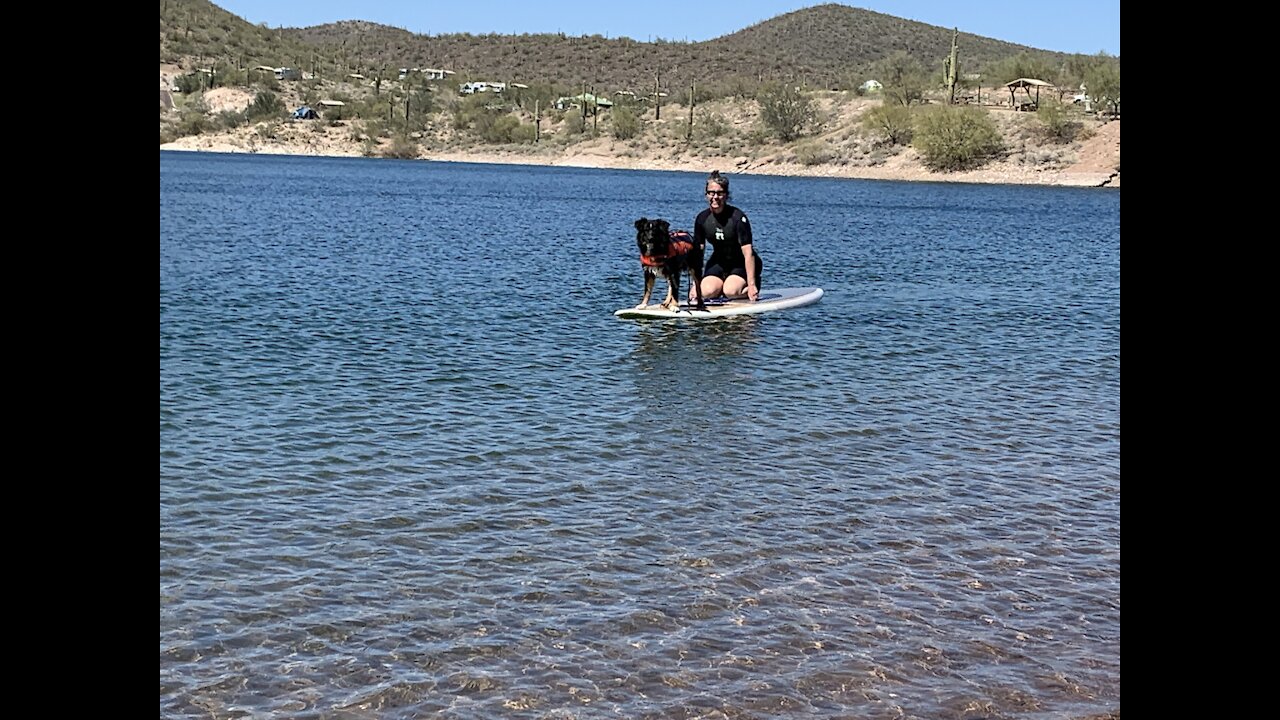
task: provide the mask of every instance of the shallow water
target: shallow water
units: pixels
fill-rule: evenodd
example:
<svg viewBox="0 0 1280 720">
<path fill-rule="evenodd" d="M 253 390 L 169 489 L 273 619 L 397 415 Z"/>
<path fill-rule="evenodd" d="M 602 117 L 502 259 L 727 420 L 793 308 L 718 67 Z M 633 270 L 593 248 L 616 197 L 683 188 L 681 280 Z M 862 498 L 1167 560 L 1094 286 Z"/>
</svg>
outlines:
<svg viewBox="0 0 1280 720">
<path fill-rule="evenodd" d="M 161 152 L 160 168 L 160 711 L 162 717 L 584 717 L 1073 718 L 1120 709 L 1120 368 L 1119 191 L 735 176 L 733 202 L 748 210 L 766 266 L 765 286 L 823 286 L 820 305 L 711 322 L 617 320 L 611 311 L 637 302 L 642 288 L 631 223 L 645 215 L 688 229 L 702 201 L 698 174 Z"/>
</svg>

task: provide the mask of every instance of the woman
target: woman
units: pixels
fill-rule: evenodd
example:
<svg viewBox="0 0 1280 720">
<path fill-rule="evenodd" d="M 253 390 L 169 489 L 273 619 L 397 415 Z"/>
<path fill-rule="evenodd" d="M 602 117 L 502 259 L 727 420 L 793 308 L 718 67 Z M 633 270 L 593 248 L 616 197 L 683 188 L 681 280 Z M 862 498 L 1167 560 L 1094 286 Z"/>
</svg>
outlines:
<svg viewBox="0 0 1280 720">
<path fill-rule="evenodd" d="M 696 217 L 694 229 L 694 247 L 703 247 L 709 242 L 713 248 L 705 265 L 701 286 L 703 299 L 713 299 L 723 295 L 729 298 L 747 297 L 751 301 L 757 301 L 763 262 L 752 247 L 752 231 L 747 217 L 739 208 L 729 205 L 729 179 L 714 170 L 707 179 L 705 188 L 708 207 Z M 691 288 L 690 303 L 696 295 Z"/>
</svg>

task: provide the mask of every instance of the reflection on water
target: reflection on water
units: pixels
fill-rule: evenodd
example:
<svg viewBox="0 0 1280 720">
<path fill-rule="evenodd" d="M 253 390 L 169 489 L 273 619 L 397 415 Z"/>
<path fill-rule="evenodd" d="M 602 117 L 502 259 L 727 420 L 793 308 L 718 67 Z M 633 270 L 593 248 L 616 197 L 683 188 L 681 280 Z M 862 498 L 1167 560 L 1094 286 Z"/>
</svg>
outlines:
<svg viewBox="0 0 1280 720">
<path fill-rule="evenodd" d="M 756 329 L 760 316 L 745 315 L 706 321 L 667 320 L 651 321 L 636 321 L 637 327 L 635 334 L 636 346 L 632 353 L 633 361 L 644 370 L 658 363 L 666 367 L 691 361 L 714 364 L 721 360 L 729 360 L 749 354 L 750 346 L 758 340 Z M 678 357 L 679 363 L 672 363 Z M 705 372 L 701 367 L 697 372 Z"/>
<path fill-rule="evenodd" d="M 739 316 L 710 321 L 639 321 L 634 332 L 635 346 L 627 359 L 637 401 L 650 408 L 648 420 L 673 428 L 703 427 L 722 419 L 734 403 L 734 392 L 740 390 L 740 383 L 751 381 L 752 370 L 747 363 L 753 344 L 758 342 L 758 316 Z M 740 404 L 743 398 L 740 391 L 737 400 Z"/>
</svg>

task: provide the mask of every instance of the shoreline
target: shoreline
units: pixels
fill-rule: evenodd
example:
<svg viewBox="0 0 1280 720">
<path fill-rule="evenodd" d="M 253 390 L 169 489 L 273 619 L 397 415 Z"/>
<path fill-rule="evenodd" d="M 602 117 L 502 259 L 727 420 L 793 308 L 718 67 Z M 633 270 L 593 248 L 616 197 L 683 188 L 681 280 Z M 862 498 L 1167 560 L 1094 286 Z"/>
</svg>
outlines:
<svg viewBox="0 0 1280 720">
<path fill-rule="evenodd" d="M 607 148 L 573 148 L 569 151 L 524 153 L 498 150 L 436 152 L 426 151 L 417 159 L 433 162 L 545 166 L 605 169 L 700 172 L 716 169 L 731 175 L 762 175 L 918 182 L 998 184 L 1070 187 L 1102 187 L 1120 189 L 1120 173 L 1070 168 L 1036 170 L 1004 161 L 994 162 L 980 169 L 948 173 L 937 173 L 927 170 L 915 160 L 914 151 L 909 151 L 879 166 L 857 167 L 830 165 L 805 165 L 766 157 L 754 162 L 746 157 L 708 156 L 669 159 L 630 157 L 610 153 Z M 246 144 L 221 138 L 195 136 L 160 145 L 160 151 L 207 152 L 323 157 L 367 157 L 351 147 L 250 142 Z"/>
<path fill-rule="evenodd" d="M 1070 140 L 1054 141 L 1033 115 L 993 106 L 987 113 L 1002 138 L 1002 153 L 975 170 L 933 173 L 914 146 L 882 144 L 867 133 L 864 118 L 878 101 L 820 92 L 814 96 L 814 110 L 821 118 L 806 137 L 791 143 L 766 142 L 757 136 L 761 122 L 756 103 L 722 98 L 699 107 L 709 130 L 696 144 L 688 141 L 691 110 L 672 104 L 661 120 L 645 115 L 645 133 L 622 140 L 606 130 L 578 133 L 554 112 L 538 123 L 547 127 L 539 144 L 483 144 L 467 133 L 453 129 L 444 109 L 428 120 L 428 131 L 413 134 L 414 142 L 400 147 L 414 158 L 427 161 L 706 173 L 714 168 L 728 174 L 834 178 L 890 181 L 1119 188 L 1120 176 L 1120 120 L 1078 119 L 1079 127 Z M 384 131 L 370 137 L 368 123 L 353 117 L 345 120 L 259 122 L 175 139 L 161 145 L 161 150 L 173 150 L 328 157 L 388 157 L 397 146 Z M 206 91 L 199 97 L 209 113 L 244 112 L 254 97 L 244 88 L 223 87 Z M 522 123 L 532 119 L 518 114 Z M 290 106 L 301 98 L 290 98 Z"/>
</svg>

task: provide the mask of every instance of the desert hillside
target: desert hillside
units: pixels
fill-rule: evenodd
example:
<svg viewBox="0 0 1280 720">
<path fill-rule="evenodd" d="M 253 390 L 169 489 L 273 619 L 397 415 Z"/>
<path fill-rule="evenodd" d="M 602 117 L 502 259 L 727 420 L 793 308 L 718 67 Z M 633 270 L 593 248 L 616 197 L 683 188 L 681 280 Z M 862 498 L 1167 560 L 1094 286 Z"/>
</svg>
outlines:
<svg viewBox="0 0 1280 720">
<path fill-rule="evenodd" d="M 487 144 L 451 129 L 448 101 L 429 123 L 434 132 L 417 133 L 409 156 L 424 160 L 699 171 L 716 168 L 735 173 L 931 181 L 1119 187 L 1120 122 L 1077 113 L 1078 132 L 1068 143 L 1047 138 L 1034 113 L 1018 112 L 999 104 L 983 105 L 999 129 L 1005 144 L 1003 152 L 978 169 L 944 173 L 927 170 L 916 150 L 908 146 L 888 146 L 870 135 L 862 123 L 863 115 L 882 101 L 849 93 L 821 91 L 812 94 L 818 117 L 806 135 L 788 144 L 772 139 L 760 129 L 759 105 L 752 99 L 728 98 L 695 105 L 693 140 L 689 142 L 689 108 L 676 102 L 662 107 L 660 120 L 651 109 L 643 113 L 644 132 L 624 141 L 613 137 L 607 110 L 588 120 L 584 131 L 581 118 L 572 112 L 539 114 L 539 143 Z M 393 134 L 370 135 L 362 119 L 268 120 L 179 138 L 161 145 L 161 149 L 336 156 L 379 156 L 391 154 Z M 180 101 L 201 104 L 210 116 L 245 111 L 255 96 L 245 88 L 217 88 Z M 288 109 L 302 104 L 287 83 L 281 93 Z M 516 113 L 524 123 L 533 124 L 535 115 L 527 109 Z M 174 68 L 161 67 L 162 92 Z M 177 110 L 162 110 L 162 125 Z"/>
</svg>

